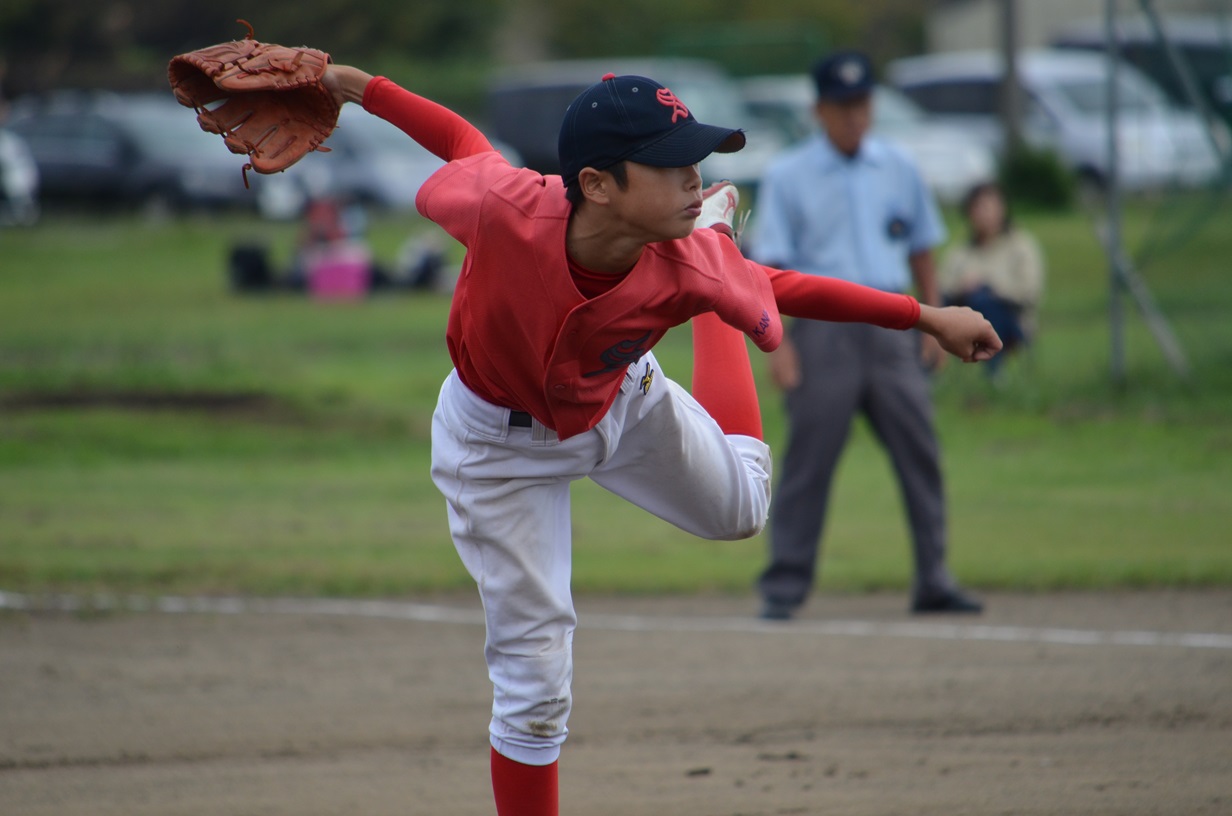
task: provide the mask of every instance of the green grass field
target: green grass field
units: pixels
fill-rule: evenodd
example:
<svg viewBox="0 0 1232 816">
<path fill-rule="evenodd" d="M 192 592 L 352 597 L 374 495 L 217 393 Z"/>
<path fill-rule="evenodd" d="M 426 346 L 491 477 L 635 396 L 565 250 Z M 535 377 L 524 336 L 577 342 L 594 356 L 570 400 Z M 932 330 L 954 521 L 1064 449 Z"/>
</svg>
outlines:
<svg viewBox="0 0 1232 816">
<path fill-rule="evenodd" d="M 358 304 L 326 304 L 295 296 L 239 297 L 226 290 L 224 272 L 230 244 L 259 240 L 285 263 L 294 239 L 295 225 L 252 223 L 233 216 L 150 224 L 124 217 L 56 216 L 31 229 L 0 231 L 0 589 L 28 592 L 86 591 L 386 596 L 468 587 L 448 537 L 443 503 L 428 478 L 429 421 L 439 383 L 450 367 L 442 338 L 449 301 L 443 296 L 383 296 Z M 1202 203 L 1173 200 L 1137 203 L 1126 218 L 1130 248 L 1154 254 L 1142 270 L 1189 356 L 1194 373 L 1187 383 L 1173 374 L 1132 307 L 1128 323 L 1128 378 L 1122 387 L 1110 379 L 1106 268 L 1089 217 L 1031 213 L 1020 220 L 1042 240 L 1050 266 L 1041 338 L 1028 358 L 1013 361 L 1005 385 L 992 389 L 977 368 L 953 364 L 936 378 L 950 501 L 953 567 L 965 584 L 981 589 L 1025 589 L 1227 585 L 1232 581 L 1232 287 L 1227 272 L 1232 240 L 1218 213 L 1194 227 L 1181 208 Z M 718 543 L 695 540 L 584 482 L 574 490 L 575 586 L 591 592 L 749 591 L 763 558 L 765 541 Z M 909 544 L 889 463 L 861 425 L 843 461 L 826 540 L 821 587 L 832 592 L 904 588 L 910 579 Z M 388 260 L 421 221 L 383 216 L 372 222 L 376 255 Z M 690 352 L 688 331 L 676 330 L 657 350 L 669 373 L 687 384 Z M 778 397 L 762 383 L 767 439 L 777 447 L 784 437 Z"/>
</svg>

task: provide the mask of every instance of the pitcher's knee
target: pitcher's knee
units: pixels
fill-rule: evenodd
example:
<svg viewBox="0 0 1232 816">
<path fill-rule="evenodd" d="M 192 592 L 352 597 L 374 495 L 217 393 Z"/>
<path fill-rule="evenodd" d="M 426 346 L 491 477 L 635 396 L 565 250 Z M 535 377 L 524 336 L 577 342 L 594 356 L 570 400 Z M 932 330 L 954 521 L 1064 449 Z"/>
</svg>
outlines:
<svg viewBox="0 0 1232 816">
<path fill-rule="evenodd" d="M 742 525 L 737 525 L 737 534 L 734 540 L 740 540 L 754 537 L 760 534 L 765 528 L 768 518 L 768 513 L 763 512 L 754 519 L 751 519 Z"/>
<path fill-rule="evenodd" d="M 743 435 L 728 435 L 728 442 L 739 457 L 743 465 L 744 482 L 715 512 L 712 517 L 713 534 L 706 537 L 718 540 L 738 540 L 754 537 L 762 532 L 768 520 L 771 494 L 772 464 L 770 449 L 761 440 Z"/>
<path fill-rule="evenodd" d="M 751 538 L 760 534 L 767 523 L 768 513 L 760 508 L 750 508 L 747 512 L 721 517 L 716 517 L 709 533 L 703 533 L 703 537 L 712 540 L 741 540 Z"/>
</svg>

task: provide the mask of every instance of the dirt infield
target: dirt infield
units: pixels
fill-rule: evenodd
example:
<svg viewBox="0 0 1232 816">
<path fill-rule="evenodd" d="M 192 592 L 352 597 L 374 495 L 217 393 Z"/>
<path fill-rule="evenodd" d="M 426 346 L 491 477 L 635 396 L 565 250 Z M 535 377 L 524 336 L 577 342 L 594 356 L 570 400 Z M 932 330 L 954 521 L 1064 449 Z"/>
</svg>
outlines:
<svg viewBox="0 0 1232 816">
<path fill-rule="evenodd" d="M 562 811 L 571 815 L 670 814 L 681 816 L 1045 814 L 1232 814 L 1232 591 L 993 596 L 987 614 L 971 620 L 913 620 L 899 596 L 818 598 L 799 622 L 756 623 L 752 599 L 579 599 L 582 622 L 576 640 L 575 708 L 561 766 Z M 0 814 L 7 816 L 158 816 L 240 814 L 490 814 L 485 726 L 490 699 L 475 604 L 469 597 L 422 603 L 312 608 L 218 607 L 209 612 L 81 613 L 14 611 L 0 613 Z"/>
</svg>

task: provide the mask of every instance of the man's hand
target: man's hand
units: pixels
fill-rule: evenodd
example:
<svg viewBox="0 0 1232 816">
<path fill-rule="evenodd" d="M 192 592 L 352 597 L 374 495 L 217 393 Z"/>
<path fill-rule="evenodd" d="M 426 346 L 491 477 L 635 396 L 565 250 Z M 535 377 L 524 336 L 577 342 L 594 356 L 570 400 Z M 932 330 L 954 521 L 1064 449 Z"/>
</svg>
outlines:
<svg viewBox="0 0 1232 816">
<path fill-rule="evenodd" d="M 948 360 L 948 355 L 937 339 L 931 335 L 925 333 L 920 335 L 920 349 L 921 363 L 927 371 L 937 372 L 943 369 Z"/>
<path fill-rule="evenodd" d="M 932 307 L 921 303 L 920 317 L 916 327 L 934 338 L 941 348 L 966 362 L 977 362 L 989 360 L 1002 349 L 1002 342 L 989 322 L 979 313 L 967 307 Z M 926 340 L 925 349 L 929 345 Z"/>
<path fill-rule="evenodd" d="M 798 353 L 790 339 L 785 336 L 776 350 L 768 354 L 769 362 L 769 370 L 772 382 L 782 391 L 791 391 L 798 387 L 802 380 L 802 373 Z"/>
</svg>

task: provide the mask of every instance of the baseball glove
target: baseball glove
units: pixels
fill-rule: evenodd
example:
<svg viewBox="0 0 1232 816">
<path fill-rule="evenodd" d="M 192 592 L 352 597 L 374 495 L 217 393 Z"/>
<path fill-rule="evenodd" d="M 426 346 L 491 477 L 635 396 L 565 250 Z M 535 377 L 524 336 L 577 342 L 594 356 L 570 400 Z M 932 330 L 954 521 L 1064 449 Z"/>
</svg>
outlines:
<svg viewBox="0 0 1232 816">
<path fill-rule="evenodd" d="M 282 171 L 313 150 L 329 151 L 321 144 L 336 128 L 340 107 L 321 79 L 332 57 L 323 51 L 306 47 L 295 48 L 256 41 L 252 26 L 244 20 L 237 20 L 249 28 L 247 38 L 199 49 L 174 57 L 168 65 L 168 79 L 178 102 L 195 110 L 202 130 L 222 135 L 228 148 L 236 154 L 247 154 L 249 161 L 243 168 L 246 187 L 248 168 L 265 175 Z"/>
</svg>

